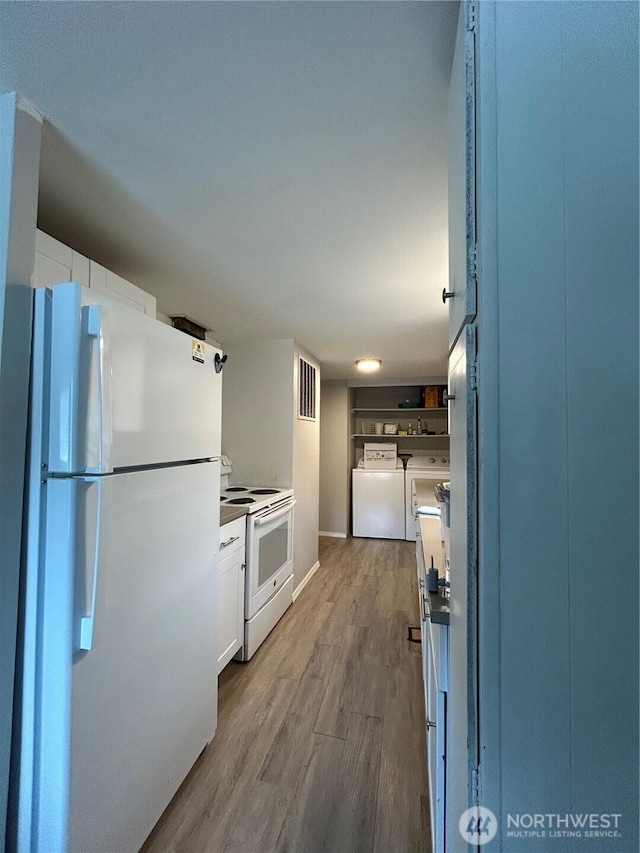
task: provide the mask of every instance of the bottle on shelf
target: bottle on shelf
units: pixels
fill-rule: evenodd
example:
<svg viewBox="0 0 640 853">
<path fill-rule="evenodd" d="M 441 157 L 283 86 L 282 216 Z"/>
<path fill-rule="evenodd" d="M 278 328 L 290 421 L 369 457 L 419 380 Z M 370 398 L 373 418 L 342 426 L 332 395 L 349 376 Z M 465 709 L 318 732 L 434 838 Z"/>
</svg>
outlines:
<svg viewBox="0 0 640 853">
<path fill-rule="evenodd" d="M 421 434 L 421 418 L 418 414 L 417 421 L 416 435 L 417 434 Z"/>
</svg>

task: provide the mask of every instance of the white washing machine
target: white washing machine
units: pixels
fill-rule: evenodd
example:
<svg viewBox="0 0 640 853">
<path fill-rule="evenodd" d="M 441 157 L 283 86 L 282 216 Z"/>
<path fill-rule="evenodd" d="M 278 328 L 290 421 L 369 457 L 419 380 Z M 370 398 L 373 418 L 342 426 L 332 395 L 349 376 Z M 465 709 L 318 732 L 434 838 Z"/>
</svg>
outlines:
<svg viewBox="0 0 640 853">
<path fill-rule="evenodd" d="M 405 539 L 405 502 L 404 469 L 402 461 L 398 458 L 395 470 L 379 470 L 363 467 L 364 463 L 361 459 L 358 467 L 352 470 L 352 536 L 359 537 L 398 539 Z"/>
<path fill-rule="evenodd" d="M 438 509 L 435 491 L 436 484 L 450 479 L 449 455 L 442 453 L 435 453 L 431 455 L 413 456 L 407 460 L 405 475 L 405 538 L 409 541 L 416 541 L 417 509 L 421 506 L 427 506 Z"/>
</svg>

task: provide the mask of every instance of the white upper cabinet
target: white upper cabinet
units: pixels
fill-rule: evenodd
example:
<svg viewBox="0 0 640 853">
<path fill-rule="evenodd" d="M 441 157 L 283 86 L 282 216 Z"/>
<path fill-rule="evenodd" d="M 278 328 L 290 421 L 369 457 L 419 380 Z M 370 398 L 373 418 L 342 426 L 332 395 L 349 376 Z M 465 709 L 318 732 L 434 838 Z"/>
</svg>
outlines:
<svg viewBox="0 0 640 853">
<path fill-rule="evenodd" d="M 143 313 L 156 318 L 156 299 L 152 296 L 126 280 L 41 231 L 36 231 L 36 251 L 32 283 L 33 287 L 49 287 L 55 284 L 73 281 L 103 293 Z"/>
<path fill-rule="evenodd" d="M 94 261 L 90 261 L 90 287 L 122 302 L 130 307 L 143 313 L 155 316 L 156 310 L 156 299 L 136 286 L 102 266 Z"/>
<path fill-rule="evenodd" d="M 37 229 L 36 236 L 36 251 L 32 285 L 36 287 L 49 286 L 62 282 L 75 281 L 85 286 L 89 287 L 89 260 L 77 252 L 41 231 Z"/>
</svg>

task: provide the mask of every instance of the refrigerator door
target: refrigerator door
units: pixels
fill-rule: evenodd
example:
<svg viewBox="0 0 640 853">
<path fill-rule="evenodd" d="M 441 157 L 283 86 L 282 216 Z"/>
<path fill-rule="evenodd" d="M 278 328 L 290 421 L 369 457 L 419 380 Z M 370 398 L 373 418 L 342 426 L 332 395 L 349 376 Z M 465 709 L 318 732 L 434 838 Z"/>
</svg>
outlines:
<svg viewBox="0 0 640 853">
<path fill-rule="evenodd" d="M 215 355 L 219 350 L 78 284 L 66 283 L 38 291 L 36 311 L 43 311 L 48 293 L 51 300 L 50 350 L 42 369 L 49 378 L 51 415 L 48 439 L 43 451 L 49 472 L 72 474 L 86 472 L 107 473 L 117 469 L 216 457 L 220 456 L 221 428 L 221 374 L 215 371 Z"/>
<path fill-rule="evenodd" d="M 48 479 L 40 576 L 37 724 L 33 735 L 35 759 L 32 838 L 37 849 L 81 851 L 138 850 L 214 732 L 217 718 L 216 591 L 217 578 L 219 462 L 202 463 L 98 477 Z"/>
</svg>

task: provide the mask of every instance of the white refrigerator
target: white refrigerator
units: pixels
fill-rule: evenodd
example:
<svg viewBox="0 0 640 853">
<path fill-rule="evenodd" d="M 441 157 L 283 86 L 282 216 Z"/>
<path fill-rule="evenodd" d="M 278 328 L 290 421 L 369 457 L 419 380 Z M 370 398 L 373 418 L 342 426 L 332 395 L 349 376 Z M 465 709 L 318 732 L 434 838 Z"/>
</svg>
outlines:
<svg viewBox="0 0 640 853">
<path fill-rule="evenodd" d="M 35 300 L 22 664 L 22 694 L 16 832 L 19 851 L 137 851 L 199 755 L 214 735 L 217 720 L 216 565 L 219 536 L 219 467 L 221 419 L 221 374 L 216 371 L 217 349 L 72 282 L 36 291 Z"/>
</svg>

